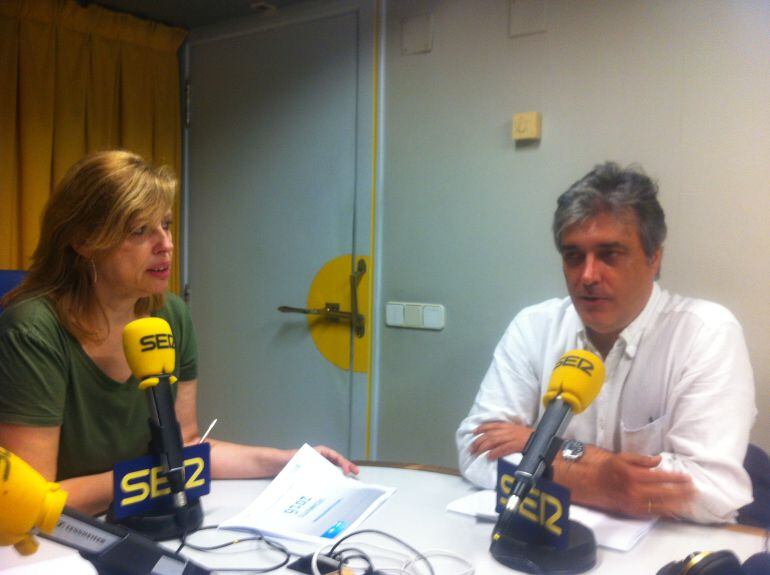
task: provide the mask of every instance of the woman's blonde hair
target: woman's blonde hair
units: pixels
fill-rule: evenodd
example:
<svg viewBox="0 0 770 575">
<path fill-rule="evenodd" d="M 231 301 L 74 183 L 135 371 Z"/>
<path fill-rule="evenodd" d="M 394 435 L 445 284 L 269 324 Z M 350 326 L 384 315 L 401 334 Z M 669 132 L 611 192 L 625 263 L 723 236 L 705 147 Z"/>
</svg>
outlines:
<svg viewBox="0 0 770 575">
<path fill-rule="evenodd" d="M 92 260 L 79 253 L 80 248 L 87 248 L 90 254 L 105 254 L 117 248 L 138 224 L 158 220 L 171 209 L 178 182 L 169 168 L 153 168 L 139 156 L 128 151 L 114 150 L 93 153 L 81 159 L 69 169 L 48 201 L 43 214 L 39 241 L 23 283 L 4 298 L 3 305 L 39 296 L 45 296 L 51 301 L 63 326 L 79 339 L 98 339 L 99 333 L 86 320 L 100 313 L 106 319 L 94 291 L 95 271 Z M 164 306 L 164 294 L 158 294 L 138 299 L 134 309 L 137 315 L 144 315 Z"/>
</svg>

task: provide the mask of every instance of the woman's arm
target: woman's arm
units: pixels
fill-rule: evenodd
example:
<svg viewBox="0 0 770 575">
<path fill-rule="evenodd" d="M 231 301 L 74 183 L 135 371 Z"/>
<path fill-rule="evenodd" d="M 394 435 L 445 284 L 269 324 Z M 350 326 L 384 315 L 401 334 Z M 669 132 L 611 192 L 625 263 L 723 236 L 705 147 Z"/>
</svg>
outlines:
<svg viewBox="0 0 770 575">
<path fill-rule="evenodd" d="M 259 478 L 276 476 L 297 451 L 255 446 L 250 446 L 228 442 L 208 439 L 211 445 L 212 478 Z M 178 383 L 178 387 L 175 407 L 183 438 L 184 444 L 193 444 L 200 440 L 197 422 L 197 406 L 196 401 L 197 379 Z M 345 474 L 358 474 L 358 467 L 335 451 L 325 446 L 315 446 L 316 450 L 331 462 L 340 467 Z"/>
<path fill-rule="evenodd" d="M 60 430 L 60 426 L 46 427 L 0 423 L 0 446 L 4 447 L 22 459 L 42 475 L 47 481 L 55 481 L 56 477 Z M 84 513 L 95 514 L 105 512 L 112 501 L 112 471 L 99 474 L 69 479 L 59 482 L 62 488 L 68 492 L 67 505 Z"/>
</svg>

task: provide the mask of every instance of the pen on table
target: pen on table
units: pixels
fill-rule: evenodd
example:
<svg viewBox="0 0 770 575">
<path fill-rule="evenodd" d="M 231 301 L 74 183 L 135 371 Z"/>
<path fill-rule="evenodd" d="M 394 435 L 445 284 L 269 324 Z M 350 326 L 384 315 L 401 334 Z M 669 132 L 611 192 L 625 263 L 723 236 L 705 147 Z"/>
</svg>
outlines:
<svg viewBox="0 0 770 575">
<path fill-rule="evenodd" d="M 211 423 L 208 428 L 199 441 L 199 444 L 203 442 L 208 436 L 211 431 L 218 420 L 216 417 Z"/>
</svg>

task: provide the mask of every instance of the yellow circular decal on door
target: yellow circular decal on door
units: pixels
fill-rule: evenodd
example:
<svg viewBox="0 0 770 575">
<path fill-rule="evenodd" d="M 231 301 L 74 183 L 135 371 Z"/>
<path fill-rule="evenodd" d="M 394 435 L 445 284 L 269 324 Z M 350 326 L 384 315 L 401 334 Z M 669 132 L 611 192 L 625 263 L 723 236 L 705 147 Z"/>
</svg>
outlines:
<svg viewBox="0 0 770 575">
<path fill-rule="evenodd" d="M 351 337 L 353 341 L 353 371 L 364 373 L 368 371 L 369 363 L 369 347 L 371 328 L 369 321 L 371 316 L 369 306 L 369 289 L 371 273 L 368 257 L 358 255 L 355 259 L 356 267 L 360 266 L 359 261 L 363 260 L 366 271 L 357 278 L 356 287 L 358 314 L 364 316 L 364 337 L 355 337 L 350 321 L 343 319 L 333 319 L 317 315 L 308 315 L 307 319 L 310 332 L 317 349 L 329 361 L 341 369 L 350 370 Z M 351 279 L 354 270 L 352 255 L 342 255 L 326 263 L 317 273 L 310 287 L 307 299 L 307 309 L 323 309 L 330 305 L 337 305 L 340 312 L 352 312 Z"/>
</svg>

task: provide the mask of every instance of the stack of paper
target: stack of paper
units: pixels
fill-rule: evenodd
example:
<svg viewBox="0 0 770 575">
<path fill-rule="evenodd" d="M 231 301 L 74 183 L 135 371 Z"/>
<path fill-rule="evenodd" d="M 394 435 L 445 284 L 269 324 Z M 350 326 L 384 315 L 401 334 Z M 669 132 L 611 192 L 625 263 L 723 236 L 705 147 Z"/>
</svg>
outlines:
<svg viewBox="0 0 770 575">
<path fill-rule="evenodd" d="M 340 470 L 306 443 L 268 486 L 247 508 L 232 518 L 222 523 L 220 527 L 254 529 L 270 535 L 310 542 L 318 544 L 328 542 L 356 529 L 358 525 L 395 492 L 394 488 L 365 484 L 357 480 L 343 476 Z"/>
<path fill-rule="evenodd" d="M 598 545 L 608 548 L 624 551 L 630 550 L 655 524 L 655 519 L 647 520 L 630 519 L 613 517 L 602 512 L 589 509 L 576 505 L 570 505 L 570 518 L 588 527 L 593 531 Z M 473 493 L 451 502 L 447 506 L 447 510 L 484 519 L 495 521 L 498 515 L 495 511 L 496 501 L 496 493 L 492 490 L 482 490 Z"/>
</svg>

